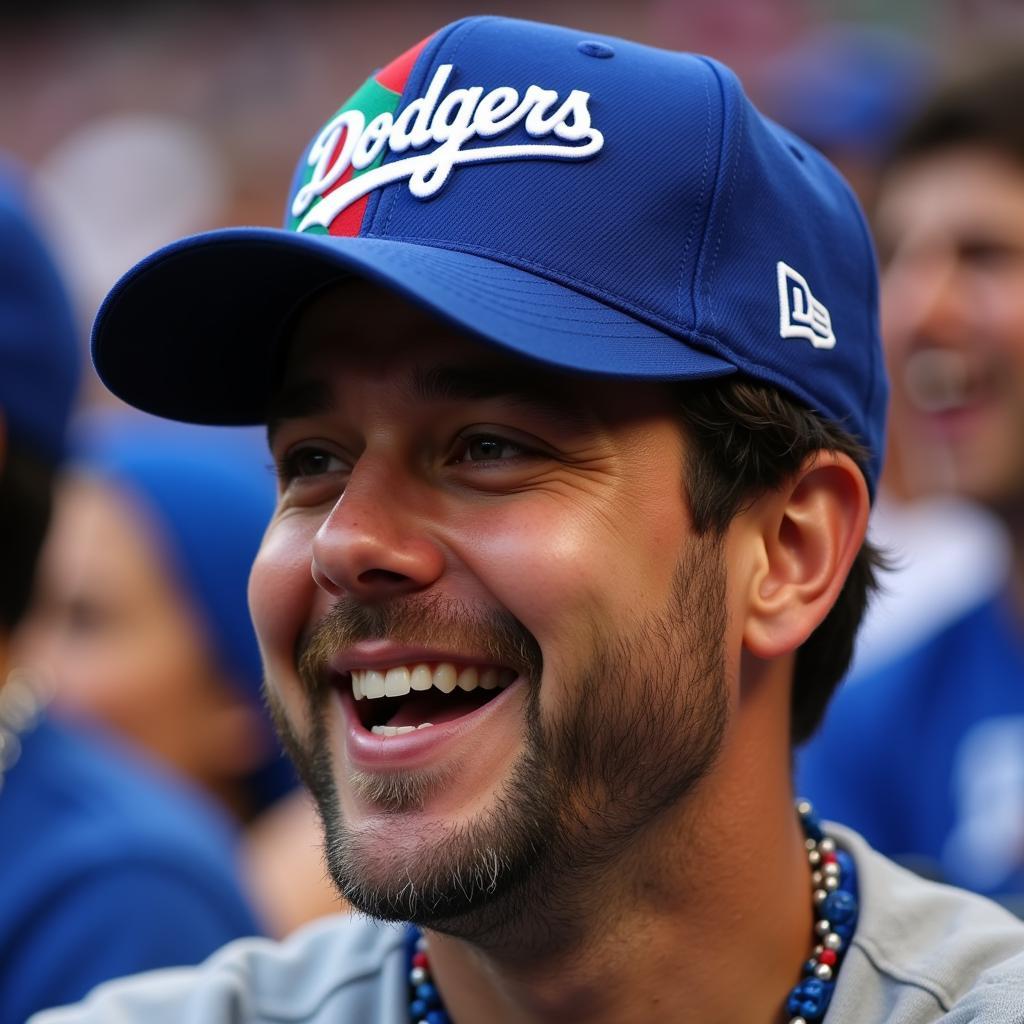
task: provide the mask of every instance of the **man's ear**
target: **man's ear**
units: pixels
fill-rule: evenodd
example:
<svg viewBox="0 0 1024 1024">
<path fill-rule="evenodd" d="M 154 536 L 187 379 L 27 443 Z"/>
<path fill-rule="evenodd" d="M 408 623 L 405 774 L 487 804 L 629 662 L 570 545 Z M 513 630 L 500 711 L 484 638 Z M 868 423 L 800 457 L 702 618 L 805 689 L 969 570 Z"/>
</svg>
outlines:
<svg viewBox="0 0 1024 1024">
<path fill-rule="evenodd" d="M 754 571 L 750 576 L 744 639 L 745 649 L 759 658 L 770 659 L 796 650 L 823 620 L 835 602 L 864 539 L 870 505 L 866 483 L 855 463 L 846 455 L 822 451 L 808 459 L 781 489 L 764 494 L 744 515 L 759 549 Z"/>
</svg>

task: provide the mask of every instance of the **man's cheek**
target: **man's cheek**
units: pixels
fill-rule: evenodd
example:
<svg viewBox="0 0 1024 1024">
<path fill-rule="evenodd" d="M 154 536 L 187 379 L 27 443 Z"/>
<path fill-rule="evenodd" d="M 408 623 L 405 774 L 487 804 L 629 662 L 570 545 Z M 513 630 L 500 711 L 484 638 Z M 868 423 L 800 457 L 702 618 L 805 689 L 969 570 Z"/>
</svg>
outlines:
<svg viewBox="0 0 1024 1024">
<path fill-rule="evenodd" d="M 518 619 L 546 648 L 545 640 L 551 633 L 566 639 L 560 624 L 617 620 L 624 610 L 635 610 L 651 599 L 652 590 L 664 586 L 658 575 L 668 573 L 675 560 L 665 557 L 670 543 L 661 543 L 649 559 L 637 557 L 636 544 L 629 546 L 611 529 L 595 529 L 594 518 L 577 513 L 556 518 L 520 512 L 491 520 L 462 547 L 462 555 L 474 576 L 483 583 L 494 599 Z"/>
<path fill-rule="evenodd" d="M 273 671 L 292 664 L 296 640 L 311 623 L 318 590 L 312 578 L 309 539 L 303 540 L 304 533 L 288 523 L 270 527 L 250 572 L 248 592 L 250 612 L 267 668 Z"/>
</svg>

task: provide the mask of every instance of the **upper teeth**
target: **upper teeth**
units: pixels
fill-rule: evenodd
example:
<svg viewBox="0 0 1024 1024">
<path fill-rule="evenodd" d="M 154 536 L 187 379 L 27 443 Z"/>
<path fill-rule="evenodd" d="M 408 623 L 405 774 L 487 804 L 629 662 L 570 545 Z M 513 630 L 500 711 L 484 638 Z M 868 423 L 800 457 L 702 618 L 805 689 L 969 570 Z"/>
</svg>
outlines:
<svg viewBox="0 0 1024 1024">
<path fill-rule="evenodd" d="M 421 664 L 391 668 L 385 671 L 370 669 L 355 669 L 351 671 L 352 690 L 355 700 L 405 696 L 411 691 L 420 691 L 436 688 L 444 693 L 450 693 L 457 687 L 465 691 L 480 689 L 488 690 L 509 685 L 515 674 L 509 670 L 490 667 L 483 668 L 474 666 L 458 667 L 450 663 L 441 663 L 434 666 Z"/>
</svg>

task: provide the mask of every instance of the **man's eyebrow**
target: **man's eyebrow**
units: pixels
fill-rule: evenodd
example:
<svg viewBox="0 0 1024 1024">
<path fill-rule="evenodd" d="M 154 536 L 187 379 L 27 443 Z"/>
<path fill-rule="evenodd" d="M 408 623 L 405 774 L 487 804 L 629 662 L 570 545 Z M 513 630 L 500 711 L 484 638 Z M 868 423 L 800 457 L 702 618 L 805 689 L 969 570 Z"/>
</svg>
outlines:
<svg viewBox="0 0 1024 1024">
<path fill-rule="evenodd" d="M 485 363 L 477 365 L 445 365 L 413 369 L 409 385 L 410 396 L 417 400 L 431 402 L 484 400 L 498 398 L 509 400 L 568 421 L 578 422 L 582 417 L 573 396 L 572 383 L 537 371 L 501 363 Z"/>
<path fill-rule="evenodd" d="M 576 425 L 585 417 L 573 400 L 571 383 L 528 370 L 499 363 L 484 363 L 471 365 L 445 365 L 414 369 L 405 388 L 411 399 L 426 402 L 476 401 L 502 398 L 538 411 L 557 420 Z M 334 407 L 332 392 L 326 381 L 310 378 L 293 383 L 275 394 L 270 403 L 267 416 L 268 441 L 272 446 L 277 432 L 286 420 L 329 413 Z"/>
<path fill-rule="evenodd" d="M 292 384 L 277 392 L 270 401 L 266 420 L 268 441 L 272 447 L 277 432 L 285 420 L 324 414 L 332 409 L 332 397 L 330 388 L 325 380 L 307 379 Z"/>
</svg>

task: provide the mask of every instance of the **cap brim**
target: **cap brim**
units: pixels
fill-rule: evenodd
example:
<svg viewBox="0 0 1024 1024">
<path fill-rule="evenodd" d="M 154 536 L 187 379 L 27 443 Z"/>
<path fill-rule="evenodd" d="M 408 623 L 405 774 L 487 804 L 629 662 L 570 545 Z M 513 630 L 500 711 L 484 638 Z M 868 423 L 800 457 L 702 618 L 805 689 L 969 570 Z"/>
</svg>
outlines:
<svg viewBox="0 0 1024 1024">
<path fill-rule="evenodd" d="M 213 424 L 262 423 L 273 383 L 282 332 L 303 300 L 333 281 L 353 275 L 378 282 L 468 332 L 518 354 L 560 368 L 615 377 L 667 380 L 716 377 L 735 372 L 735 366 L 651 325 L 556 282 L 482 256 L 388 239 L 305 235 L 272 228 L 225 229 L 188 238 L 155 253 L 121 278 L 99 311 L 93 335 L 93 355 L 99 376 L 115 395 L 148 412 L 174 419 Z"/>
</svg>

